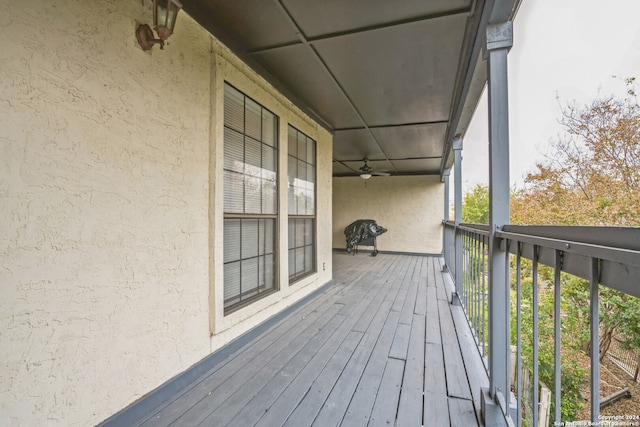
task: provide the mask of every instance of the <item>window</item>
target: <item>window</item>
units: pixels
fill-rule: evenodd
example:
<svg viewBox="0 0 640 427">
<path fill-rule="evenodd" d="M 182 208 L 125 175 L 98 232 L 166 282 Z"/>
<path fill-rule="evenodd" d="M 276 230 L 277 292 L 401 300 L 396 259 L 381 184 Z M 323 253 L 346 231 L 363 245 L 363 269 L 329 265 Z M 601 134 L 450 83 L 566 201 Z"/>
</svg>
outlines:
<svg viewBox="0 0 640 427">
<path fill-rule="evenodd" d="M 288 243 L 289 277 L 291 283 L 316 271 L 315 266 L 315 215 L 316 209 L 315 205 L 316 199 L 316 142 L 290 125 L 288 131 L 288 212 L 289 216 L 288 225 Z"/>
<path fill-rule="evenodd" d="M 277 194 L 278 117 L 230 85 L 225 83 L 224 98 L 224 305 L 225 313 L 276 289 Z"/>
</svg>

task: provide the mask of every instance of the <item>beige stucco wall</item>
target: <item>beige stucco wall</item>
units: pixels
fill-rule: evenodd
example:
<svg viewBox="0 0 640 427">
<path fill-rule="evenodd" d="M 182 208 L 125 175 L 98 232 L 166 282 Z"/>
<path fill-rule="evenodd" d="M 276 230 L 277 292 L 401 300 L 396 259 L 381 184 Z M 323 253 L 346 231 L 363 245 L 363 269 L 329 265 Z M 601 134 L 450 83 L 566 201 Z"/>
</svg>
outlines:
<svg viewBox="0 0 640 427">
<path fill-rule="evenodd" d="M 87 0 L 61 0 L 53 2 L 18 1 L 5 3 L 0 18 L 0 274 L 0 426 L 77 426 L 94 425 L 179 373 L 230 340 L 331 279 L 331 136 L 302 114 L 218 44 L 182 11 L 166 50 L 141 51 L 133 33 L 138 22 L 151 22 L 150 2 L 131 1 L 99 2 Z M 318 259 L 321 271 L 291 288 L 287 287 L 286 235 L 280 239 L 281 291 L 225 318 L 221 315 L 222 260 L 221 82 L 226 78 L 281 116 L 281 127 L 290 122 L 318 140 L 319 186 Z M 286 159 L 286 144 L 281 143 L 281 156 Z M 286 215 L 279 228 L 286 233 Z M 286 196 L 280 198 L 286 213 Z M 280 172 L 286 176 L 286 160 Z"/>
<path fill-rule="evenodd" d="M 372 219 L 389 230 L 377 239 L 377 248 L 381 251 L 388 251 L 433 254 L 440 253 L 442 248 L 442 229 L 444 186 L 437 176 L 391 176 L 387 177 L 373 177 L 367 181 L 357 177 L 338 177 L 333 179 L 333 248 L 346 249 L 344 228 L 356 219 Z"/>
</svg>

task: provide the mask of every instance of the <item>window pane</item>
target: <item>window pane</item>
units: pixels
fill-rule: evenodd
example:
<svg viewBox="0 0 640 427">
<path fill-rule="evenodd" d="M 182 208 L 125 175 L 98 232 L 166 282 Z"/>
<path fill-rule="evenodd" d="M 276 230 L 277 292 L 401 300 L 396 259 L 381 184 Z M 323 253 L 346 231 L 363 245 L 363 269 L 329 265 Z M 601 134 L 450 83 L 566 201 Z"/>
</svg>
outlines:
<svg viewBox="0 0 640 427">
<path fill-rule="evenodd" d="M 312 190 L 307 190 L 306 206 L 306 210 L 303 214 L 310 215 L 314 215 L 315 213 L 315 202 L 314 198 L 315 196 L 315 192 L 311 189 Z"/>
<path fill-rule="evenodd" d="M 252 294 L 246 295 L 245 294 L 257 291 L 258 283 L 258 258 L 250 258 L 241 262 L 242 286 L 242 292 L 243 296 L 252 296 Z"/>
<path fill-rule="evenodd" d="M 275 182 L 271 181 L 262 181 L 262 214 L 275 214 L 277 211 L 277 195 L 276 186 Z"/>
<path fill-rule="evenodd" d="M 263 109 L 262 112 L 262 141 L 266 144 L 270 146 L 276 146 L 277 140 L 277 119 L 275 115 L 267 110 Z"/>
<path fill-rule="evenodd" d="M 261 143 L 250 138 L 245 139 L 245 168 L 244 173 L 250 176 L 254 176 L 261 177 L 262 161 L 262 145 Z"/>
<path fill-rule="evenodd" d="M 304 134 L 298 133 L 298 135 L 297 152 L 296 157 L 302 160 L 306 160 L 307 156 L 307 138 Z"/>
<path fill-rule="evenodd" d="M 276 219 L 264 219 L 265 231 L 265 252 L 267 255 L 271 254 L 275 254 L 276 244 L 277 239 L 276 238 Z"/>
<path fill-rule="evenodd" d="M 262 107 L 257 103 L 249 98 L 245 98 L 245 134 L 250 137 L 256 140 L 261 140 L 262 134 Z"/>
<path fill-rule="evenodd" d="M 298 160 L 297 163 L 297 170 L 296 177 L 299 181 L 299 186 L 302 186 L 305 181 L 306 183 L 307 177 L 307 163 L 300 160 Z"/>
<path fill-rule="evenodd" d="M 230 307 L 247 299 L 255 296 L 263 292 L 275 289 L 275 219 L 225 219 L 224 224 L 224 243 L 225 277 L 224 292 L 225 308 Z"/>
<path fill-rule="evenodd" d="M 263 268 L 264 276 L 264 281 L 265 291 L 271 290 L 275 289 L 275 255 L 267 255 L 263 258 L 264 260 L 264 270 Z"/>
<path fill-rule="evenodd" d="M 303 256 L 305 257 L 304 262 L 304 270 L 305 272 L 309 272 L 314 271 L 313 262 L 313 247 L 311 246 L 305 246 L 304 251 L 305 255 Z"/>
<path fill-rule="evenodd" d="M 229 127 L 241 132 L 244 132 L 244 95 L 229 85 L 225 85 L 224 96 L 224 122 L 225 126 Z"/>
<path fill-rule="evenodd" d="M 304 244 L 307 245 L 312 245 L 314 240 L 314 233 L 313 226 L 314 220 L 312 219 L 305 219 L 304 222 Z"/>
<path fill-rule="evenodd" d="M 266 145 L 262 145 L 262 177 L 269 180 L 276 181 L 277 163 L 277 151 L 271 147 Z"/>
<path fill-rule="evenodd" d="M 306 162 L 310 164 L 315 166 L 316 162 L 316 146 L 315 141 L 311 140 L 313 139 L 308 138 L 307 141 L 307 155 Z"/>
<path fill-rule="evenodd" d="M 297 157 L 297 137 L 298 133 L 296 129 L 289 125 L 288 130 L 288 155 L 290 156 Z"/>
<path fill-rule="evenodd" d="M 259 231 L 259 248 L 258 255 L 272 254 L 274 250 L 274 226 L 275 220 L 271 219 L 258 219 Z"/>
<path fill-rule="evenodd" d="M 298 275 L 304 272 L 304 247 L 300 248 L 295 249 L 295 271 L 297 275 Z"/>
<path fill-rule="evenodd" d="M 241 280 L 240 269 L 240 261 L 229 263 L 224 265 L 224 298 L 225 302 L 230 301 L 234 302 L 237 297 L 239 300 L 240 292 L 240 284 Z"/>
<path fill-rule="evenodd" d="M 225 128 L 224 143 L 224 169 L 235 171 L 240 173 L 244 173 L 244 147 L 242 134 L 230 129 Z"/>
<path fill-rule="evenodd" d="M 262 213 L 262 199 L 261 178 L 251 177 L 245 175 L 244 185 L 245 184 L 244 190 L 245 192 L 245 208 L 244 212 L 247 213 L 257 214 Z"/>
<path fill-rule="evenodd" d="M 307 165 L 307 174 L 306 179 L 308 183 L 313 184 L 315 183 L 315 167 L 313 166 Z M 312 189 L 314 188 L 312 184 L 309 188 Z"/>
<path fill-rule="evenodd" d="M 258 254 L 258 220 L 254 219 L 249 219 L 245 220 L 242 220 L 241 250 L 242 259 L 244 259 L 252 257 L 256 257 Z"/>
<path fill-rule="evenodd" d="M 296 221 L 295 219 L 295 245 L 296 247 L 300 247 L 304 245 L 305 241 L 305 220 L 301 219 L 297 219 Z"/>
<path fill-rule="evenodd" d="M 296 220 L 294 219 L 289 219 L 288 224 L 288 248 L 294 248 L 295 246 L 295 226 Z"/>
<path fill-rule="evenodd" d="M 288 211 L 289 215 L 293 215 L 297 214 L 296 210 L 297 204 L 296 206 L 295 192 L 295 188 L 293 187 L 289 187 L 288 196 Z"/>
<path fill-rule="evenodd" d="M 292 156 L 288 156 L 288 181 L 290 186 L 294 186 L 296 182 L 297 172 L 297 167 L 298 163 L 296 158 Z"/>
<path fill-rule="evenodd" d="M 315 220 L 311 218 L 300 218 L 294 219 L 290 218 L 288 222 L 289 244 L 288 256 L 289 262 L 289 274 L 290 282 L 315 271 L 315 262 L 314 258 L 315 250 L 314 244 L 315 240 L 314 228 Z"/>
<path fill-rule="evenodd" d="M 295 249 L 289 249 L 288 251 L 288 255 L 289 275 L 290 279 L 294 279 L 296 275 L 295 268 Z"/>
<path fill-rule="evenodd" d="M 266 288 L 265 287 L 265 262 L 264 257 L 259 257 L 258 259 L 257 257 L 258 265 L 258 280 L 257 284 L 258 290 Z"/>
<path fill-rule="evenodd" d="M 297 189 L 296 190 L 296 203 L 297 205 L 296 210 L 297 214 L 304 214 L 306 211 L 306 190 L 302 189 L 303 188 L 299 188 Z"/>
<path fill-rule="evenodd" d="M 288 214 L 297 214 L 297 206 L 295 196 L 295 184 L 296 180 L 295 178 L 297 167 L 297 162 L 295 157 L 288 156 Z"/>
<path fill-rule="evenodd" d="M 244 184 L 243 175 L 225 170 L 224 173 L 224 211 L 230 213 L 242 213 L 244 209 L 244 190 L 243 188 Z"/>
<path fill-rule="evenodd" d="M 240 220 L 234 219 L 228 219 L 224 221 L 224 244 L 223 248 L 224 252 L 224 262 L 236 261 L 240 259 L 240 235 L 241 231 L 240 224 Z"/>
</svg>

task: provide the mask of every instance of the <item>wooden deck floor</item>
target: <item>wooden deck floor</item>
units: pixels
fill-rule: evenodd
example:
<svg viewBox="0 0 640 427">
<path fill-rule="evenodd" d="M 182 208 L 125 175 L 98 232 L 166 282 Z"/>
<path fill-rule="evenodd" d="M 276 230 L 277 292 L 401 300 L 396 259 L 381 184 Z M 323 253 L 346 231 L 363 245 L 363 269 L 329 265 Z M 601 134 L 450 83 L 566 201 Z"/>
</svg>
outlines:
<svg viewBox="0 0 640 427">
<path fill-rule="evenodd" d="M 316 426 L 479 426 L 479 391 L 488 383 L 460 307 L 449 305 L 451 290 L 442 275 L 440 258 L 381 254 L 374 258 L 363 253 L 353 256 L 343 253 L 334 253 L 334 284 L 235 350 L 133 424 L 141 426 Z"/>
</svg>

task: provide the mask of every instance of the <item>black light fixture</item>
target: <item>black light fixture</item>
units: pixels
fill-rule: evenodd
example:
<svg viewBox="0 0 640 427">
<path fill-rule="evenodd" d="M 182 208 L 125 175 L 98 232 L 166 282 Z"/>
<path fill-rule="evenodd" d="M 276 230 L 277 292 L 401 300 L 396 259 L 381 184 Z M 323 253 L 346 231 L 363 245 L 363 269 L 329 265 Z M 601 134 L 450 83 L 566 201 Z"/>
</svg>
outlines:
<svg viewBox="0 0 640 427">
<path fill-rule="evenodd" d="M 136 36 L 139 44 L 144 51 L 150 50 L 154 44 L 160 44 L 160 49 L 164 49 L 164 43 L 172 34 L 176 23 L 178 11 L 182 8 L 182 4 L 177 0 L 153 0 L 154 24 L 154 28 L 158 35 L 157 39 L 148 24 L 140 24 L 136 30 Z"/>
</svg>

